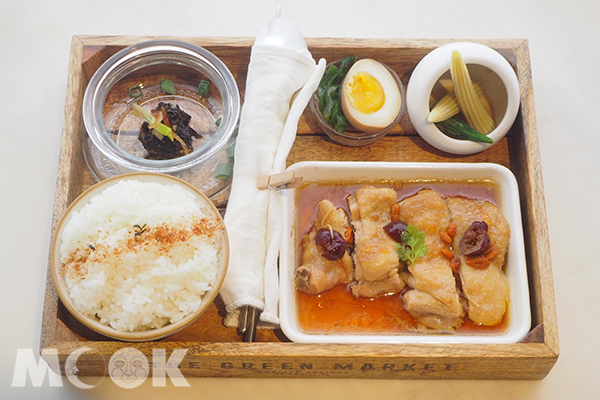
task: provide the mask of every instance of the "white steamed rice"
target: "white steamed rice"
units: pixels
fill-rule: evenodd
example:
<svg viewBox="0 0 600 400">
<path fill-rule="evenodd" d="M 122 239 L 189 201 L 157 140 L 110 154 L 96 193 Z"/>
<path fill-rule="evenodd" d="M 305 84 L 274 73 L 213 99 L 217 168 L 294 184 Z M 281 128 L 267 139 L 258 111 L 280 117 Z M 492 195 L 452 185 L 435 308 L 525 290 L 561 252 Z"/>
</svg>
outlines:
<svg viewBox="0 0 600 400">
<path fill-rule="evenodd" d="M 212 288 L 216 281 L 221 253 L 222 228 L 210 207 L 179 186 L 133 180 L 123 180 L 96 195 L 79 212 L 74 212 L 62 231 L 60 249 L 61 269 L 71 299 L 75 308 L 84 315 L 94 318 L 120 332 L 149 330 L 173 323 L 198 310 L 205 293 Z M 147 229 L 139 233 L 145 223 Z"/>
</svg>

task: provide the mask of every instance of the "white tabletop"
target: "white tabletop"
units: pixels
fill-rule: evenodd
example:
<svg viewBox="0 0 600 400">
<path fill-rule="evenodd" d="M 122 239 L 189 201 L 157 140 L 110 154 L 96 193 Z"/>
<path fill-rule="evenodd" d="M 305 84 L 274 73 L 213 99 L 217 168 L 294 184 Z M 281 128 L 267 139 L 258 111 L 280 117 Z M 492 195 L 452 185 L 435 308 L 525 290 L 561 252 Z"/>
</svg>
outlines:
<svg viewBox="0 0 600 400">
<path fill-rule="evenodd" d="M 90 399 L 161 398 L 228 398 L 255 399 L 279 398 L 424 399 L 533 399 L 598 398 L 600 383 L 598 371 L 600 318 L 600 268 L 592 250 L 599 246 L 599 206 L 600 136 L 599 131 L 600 89 L 597 68 L 600 62 L 600 2 L 589 0 L 476 1 L 458 0 L 399 1 L 395 0 L 326 2 L 322 0 L 188 1 L 126 1 L 0 0 L 0 90 L 2 126 L 0 153 L 1 189 L 0 202 L 1 306 L 4 322 L 0 332 L 0 398 Z M 90 390 L 78 389 L 63 379 L 61 387 L 51 387 L 47 376 L 40 386 L 28 381 L 24 388 L 12 386 L 18 349 L 31 349 L 38 354 L 46 270 L 71 39 L 73 35 L 255 36 L 263 24 L 274 16 L 277 3 L 283 6 L 283 16 L 293 21 L 307 37 L 406 38 L 522 38 L 529 39 L 538 129 L 552 253 L 561 354 L 552 372 L 542 381 L 438 381 L 290 379 L 187 379 L 191 387 L 153 387 L 150 379 L 137 389 L 123 389 L 109 380 L 85 380 L 96 387 Z"/>
</svg>

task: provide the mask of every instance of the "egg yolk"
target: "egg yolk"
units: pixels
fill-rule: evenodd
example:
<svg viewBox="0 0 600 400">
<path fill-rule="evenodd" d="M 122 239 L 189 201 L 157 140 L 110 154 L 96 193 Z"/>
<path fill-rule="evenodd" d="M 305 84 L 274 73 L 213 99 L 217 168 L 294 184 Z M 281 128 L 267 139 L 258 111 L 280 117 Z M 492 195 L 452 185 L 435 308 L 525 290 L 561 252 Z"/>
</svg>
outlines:
<svg viewBox="0 0 600 400">
<path fill-rule="evenodd" d="M 367 72 L 361 71 L 354 75 L 352 81 L 348 83 L 348 91 L 347 91 L 351 104 L 355 109 L 364 114 L 371 114 L 381 109 L 385 102 L 385 94 L 382 86 L 376 78 Z"/>
</svg>

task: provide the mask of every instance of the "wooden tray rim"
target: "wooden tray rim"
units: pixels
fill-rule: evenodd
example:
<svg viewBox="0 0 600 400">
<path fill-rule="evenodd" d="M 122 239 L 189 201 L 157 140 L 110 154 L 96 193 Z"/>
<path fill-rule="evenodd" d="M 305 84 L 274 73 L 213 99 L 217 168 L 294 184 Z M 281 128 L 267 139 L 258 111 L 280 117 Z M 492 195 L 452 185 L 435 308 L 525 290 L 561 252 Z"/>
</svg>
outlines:
<svg viewBox="0 0 600 400">
<path fill-rule="evenodd" d="M 553 365 L 559 356 L 558 335 L 554 298 L 541 170 L 539 163 L 532 163 L 531 159 L 539 161 L 539 152 L 533 105 L 533 89 L 530 74 L 528 42 L 524 39 L 467 39 L 459 41 L 476 41 L 495 48 L 518 49 L 524 58 L 516 61 L 527 69 L 528 79 L 520 79 L 522 98 L 530 105 L 525 111 L 520 111 L 526 136 L 524 157 L 529 159 L 528 179 L 533 186 L 531 190 L 541 196 L 537 201 L 543 207 L 536 207 L 529 216 L 544 230 L 532 238 L 540 248 L 548 250 L 545 254 L 536 254 L 540 270 L 535 272 L 533 284 L 540 292 L 541 304 L 531 304 L 537 308 L 542 326 L 536 333 L 538 343 L 525 343 L 494 345 L 461 344 L 457 345 L 409 344 L 394 344 L 328 345 L 325 353 L 320 344 L 278 343 L 209 343 L 187 342 L 160 342 L 161 347 L 178 348 L 186 346 L 193 350 L 194 356 L 218 359 L 222 354 L 231 357 L 289 357 L 294 358 L 312 356 L 319 358 L 381 358 L 424 359 L 435 358 L 454 359 L 492 358 L 501 360 L 528 359 L 546 359 Z M 86 36 L 73 36 L 70 62 L 63 131 L 61 141 L 60 160 L 70 160 L 75 151 L 74 144 L 65 140 L 73 134 L 72 127 L 77 125 L 80 114 L 78 110 L 83 96 L 82 73 L 84 46 L 111 46 L 122 47 L 144 40 L 166 38 L 150 36 Z M 315 48 L 337 45 L 344 47 L 412 48 L 419 49 L 433 47 L 459 40 L 445 39 L 374 39 L 338 38 L 307 38 L 308 47 Z M 57 353 L 63 359 L 82 342 L 56 341 L 53 335 L 56 328 L 57 297 L 48 274 L 45 297 L 40 348 L 42 357 Z M 52 227 L 53 235 L 58 220 L 68 205 L 65 196 L 61 191 L 76 175 L 70 164 L 59 163 Z M 171 37 L 178 40 L 187 40 L 201 45 L 222 46 L 251 46 L 254 38 L 226 37 Z M 110 342 L 84 342 L 106 357 L 114 352 L 115 347 L 135 347 L 150 355 L 153 343 L 138 344 Z"/>
</svg>

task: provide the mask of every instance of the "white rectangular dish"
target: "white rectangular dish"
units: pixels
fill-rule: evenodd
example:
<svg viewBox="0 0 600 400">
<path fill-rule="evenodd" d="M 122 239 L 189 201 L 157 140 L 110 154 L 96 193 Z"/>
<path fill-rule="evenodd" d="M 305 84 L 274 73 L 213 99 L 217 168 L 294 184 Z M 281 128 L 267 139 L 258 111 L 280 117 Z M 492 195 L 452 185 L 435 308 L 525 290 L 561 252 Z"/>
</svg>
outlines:
<svg viewBox="0 0 600 400">
<path fill-rule="evenodd" d="M 280 260 L 280 323 L 283 332 L 291 341 L 305 343 L 477 343 L 500 344 L 515 343 L 521 340 L 530 330 L 531 318 L 527 272 L 519 195 L 517 182 L 511 171 L 499 164 L 479 163 L 474 164 L 460 163 L 331 162 L 301 162 L 290 166 L 287 170 L 292 170 L 306 182 L 370 183 L 376 181 L 449 181 L 490 180 L 499 188 L 498 205 L 511 226 L 511 232 L 509 248 L 506 258 L 505 271 L 510 287 L 509 319 L 505 330 L 497 334 L 466 334 L 462 333 L 440 334 L 407 333 L 399 334 L 315 334 L 303 332 L 298 323 L 296 291 L 294 283 L 294 272 L 297 266 L 300 239 L 297 227 L 297 189 L 289 189 L 281 191 L 284 232 Z"/>
</svg>

